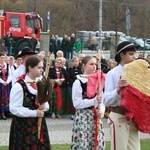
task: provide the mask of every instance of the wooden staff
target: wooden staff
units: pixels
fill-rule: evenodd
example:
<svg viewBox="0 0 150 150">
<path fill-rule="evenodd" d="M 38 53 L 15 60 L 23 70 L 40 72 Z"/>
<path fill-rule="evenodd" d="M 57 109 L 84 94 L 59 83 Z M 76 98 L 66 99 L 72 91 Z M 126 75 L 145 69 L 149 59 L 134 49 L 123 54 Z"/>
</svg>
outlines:
<svg viewBox="0 0 150 150">
<path fill-rule="evenodd" d="M 47 78 L 49 73 L 50 65 L 51 58 L 50 60 L 51 56 L 51 54 L 52 53 L 48 52 L 46 65 L 45 74 L 46 79 Z"/>
<path fill-rule="evenodd" d="M 44 76 L 46 80 L 48 78 L 48 74 L 49 74 L 50 62 L 51 61 L 50 57 L 51 57 L 51 53 L 49 51 L 47 56 L 47 63 L 46 63 L 45 75 Z M 38 118 L 38 138 L 40 141 L 41 125 L 42 125 L 42 117 L 40 117 Z M 37 91 L 37 95 L 39 93 L 39 91 Z M 43 90 L 43 89 L 40 89 Z M 39 82 L 40 82 L 40 81 Z M 45 84 L 45 83 L 44 83 Z M 49 83 L 50 84 L 50 83 Z M 41 88 L 42 88 L 42 87 Z M 50 91 L 49 91 L 50 92 Z M 39 100 L 38 101 L 39 101 Z M 47 100 L 46 100 L 47 101 Z"/>
<path fill-rule="evenodd" d="M 98 70 L 101 70 L 101 50 L 99 49 L 97 54 L 98 62 L 97 60 Z M 100 129 L 101 131 L 101 124 L 100 126 L 101 122 L 101 120 L 98 116 L 97 121 L 98 127 L 97 131 L 98 133 Z M 101 91 L 100 93 L 101 85 L 101 75 L 100 77 L 100 81 L 97 92 L 97 95 L 101 96 Z M 98 109 L 99 113 L 101 109 L 100 106 L 100 102 L 98 102 Z"/>
<path fill-rule="evenodd" d="M 101 80 L 98 80 L 99 82 L 96 88 L 97 88 L 95 92 L 94 90 L 95 94 L 97 91 L 97 95 L 100 96 L 101 96 L 101 95 L 100 91 L 101 93 L 102 82 L 101 84 L 102 79 L 101 64 L 101 52 L 102 51 L 98 50 L 97 57 L 98 73 L 97 71 L 98 74 L 96 75 L 100 76 L 99 79 Z M 96 115 L 95 121 L 96 121 L 95 140 L 94 150 L 97 150 L 98 148 L 98 134 L 101 129 L 101 118 L 95 114 Z M 100 112 L 101 108 L 100 107 L 100 102 L 98 102 L 98 107 L 96 112 L 96 110 L 94 107 L 94 113 L 98 112 L 97 111 Z M 80 75 L 81 77 L 88 78 L 91 76 L 89 75 Z M 88 91 L 87 92 L 88 94 Z"/>
<path fill-rule="evenodd" d="M 98 140 L 99 136 L 98 138 L 99 132 L 101 129 L 101 119 L 98 115 L 97 117 L 97 121 L 96 124 L 97 122 L 96 129 L 96 133 L 97 131 L 96 136 L 97 134 L 96 140 L 97 142 L 94 148 L 94 150 L 98 150 L 99 146 L 98 148 Z M 101 50 L 99 49 L 97 53 L 97 60 L 98 70 L 101 70 Z M 100 76 L 100 80 L 99 85 L 97 89 L 97 95 L 100 96 L 101 95 L 100 91 L 101 87 L 101 74 Z M 98 108 L 97 109 L 99 113 L 101 109 L 100 106 L 100 102 L 98 102 Z"/>
</svg>

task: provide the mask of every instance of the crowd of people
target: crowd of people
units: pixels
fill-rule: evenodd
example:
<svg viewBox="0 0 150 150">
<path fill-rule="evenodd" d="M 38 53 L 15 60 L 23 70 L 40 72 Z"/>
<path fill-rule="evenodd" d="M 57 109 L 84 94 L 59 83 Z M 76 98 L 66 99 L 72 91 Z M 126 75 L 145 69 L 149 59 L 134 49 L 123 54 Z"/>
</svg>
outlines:
<svg viewBox="0 0 150 150">
<path fill-rule="evenodd" d="M 5 52 L 0 54 L 0 107 L 1 119 L 7 120 L 7 114 L 11 114 L 13 117 L 11 125 L 9 148 L 10 150 L 25 149 L 43 149 L 47 150 L 50 149 L 50 142 L 46 122 L 44 118 L 44 112 L 53 119 L 57 118 L 61 119 L 64 114 L 70 114 L 71 119 L 74 119 L 71 147 L 72 150 L 84 149 L 91 150 L 98 146 L 98 150 L 104 150 L 105 148 L 104 135 L 102 121 L 97 126 L 97 118 L 101 119 L 105 116 L 108 117 L 108 121 L 110 125 L 111 133 L 111 150 L 136 150 L 140 150 L 140 143 L 138 135 L 138 131 L 135 127 L 133 123 L 128 121 L 125 117 L 125 113 L 119 105 L 120 99 L 120 92 L 123 87 L 127 86 L 127 81 L 120 79 L 120 74 L 121 76 L 123 66 L 135 59 L 135 52 L 139 47 L 129 42 L 123 42 L 118 45 L 115 59 L 107 60 L 104 57 L 102 51 L 100 56 L 101 62 L 101 69 L 102 73 L 106 74 L 104 88 L 96 92 L 93 97 L 88 97 L 86 92 L 87 88 L 88 76 L 95 73 L 98 69 L 99 60 L 97 56 L 87 56 L 80 52 L 80 43 L 78 46 L 79 39 L 75 40 L 75 35 L 71 33 L 71 38 L 66 35 L 64 35 L 61 45 L 57 35 L 51 35 L 50 42 L 50 52 L 55 54 L 55 60 L 51 60 L 48 76 L 48 78 L 53 80 L 55 84 L 51 92 L 51 97 L 45 103 L 39 104 L 36 97 L 37 91 L 36 82 L 41 79 L 45 73 L 46 65 L 45 51 L 40 51 L 37 55 L 34 50 L 28 47 L 21 50 L 15 58 L 12 56 L 7 56 Z M 42 118 L 42 131 L 38 140 L 38 125 L 37 127 L 38 118 Z M 146 57 L 149 64 L 150 62 L 150 54 Z M 138 59 L 144 59 L 140 54 Z M 98 126 L 102 129 L 97 132 Z M 100 105 L 100 110 L 96 108 Z M 127 129 L 127 124 L 131 127 Z M 77 53 L 73 53 L 75 49 Z"/>
<path fill-rule="evenodd" d="M 82 49 L 82 44 L 79 37 L 78 39 L 77 37 L 77 40 L 74 33 L 73 33 L 69 36 L 65 34 L 64 35 L 62 40 L 59 39 L 58 35 L 53 35 L 53 33 L 50 37 L 50 43 L 49 50 L 52 54 L 53 52 L 56 59 L 56 55 L 57 51 L 61 49 L 64 55 L 64 58 L 67 59 L 72 59 L 73 57 L 73 55 L 77 55 L 78 56 Z"/>
</svg>

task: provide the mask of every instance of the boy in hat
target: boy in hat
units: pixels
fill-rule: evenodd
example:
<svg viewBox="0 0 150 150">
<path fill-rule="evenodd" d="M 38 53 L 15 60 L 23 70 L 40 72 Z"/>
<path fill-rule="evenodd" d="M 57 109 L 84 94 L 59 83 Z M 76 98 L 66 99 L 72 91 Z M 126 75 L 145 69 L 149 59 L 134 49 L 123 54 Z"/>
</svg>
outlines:
<svg viewBox="0 0 150 150">
<path fill-rule="evenodd" d="M 18 77 L 25 73 L 25 65 L 26 61 L 30 55 L 32 55 L 36 54 L 31 48 L 27 47 L 26 47 L 20 51 L 19 52 L 17 56 L 15 57 L 17 58 L 21 57 L 22 59 L 22 63 L 19 67 L 19 68 L 16 69 L 13 74 L 12 81 L 12 86 L 13 86 L 15 82 L 16 82 Z"/>
<path fill-rule="evenodd" d="M 120 79 L 123 68 L 124 65 L 131 62 L 135 60 L 135 53 L 136 51 L 139 47 L 139 45 L 135 45 L 128 41 L 127 41 L 120 43 L 117 47 L 117 53 L 115 57 L 115 61 L 119 64 L 117 66 L 108 72 L 106 76 L 105 87 L 103 101 L 106 107 L 111 107 L 111 111 L 108 120 L 109 126 L 110 124 L 111 138 L 111 150 L 140 150 L 140 141 L 138 135 L 138 130 L 137 130 L 132 122 L 126 119 L 124 110 L 120 107 L 120 94 L 121 88 L 127 86 L 127 81 L 125 80 Z"/>
</svg>

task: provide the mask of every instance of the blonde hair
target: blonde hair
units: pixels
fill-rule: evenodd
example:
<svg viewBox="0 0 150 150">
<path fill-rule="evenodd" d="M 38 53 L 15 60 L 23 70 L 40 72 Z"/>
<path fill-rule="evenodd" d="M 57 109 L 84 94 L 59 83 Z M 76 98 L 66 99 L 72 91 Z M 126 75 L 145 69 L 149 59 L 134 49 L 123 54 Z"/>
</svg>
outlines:
<svg viewBox="0 0 150 150">
<path fill-rule="evenodd" d="M 60 61 L 61 61 L 61 64 L 63 62 L 62 58 L 57 58 L 56 57 L 55 62 Z"/>
<path fill-rule="evenodd" d="M 80 59 L 76 56 L 72 58 L 72 62 L 76 60 L 78 60 Z"/>
</svg>

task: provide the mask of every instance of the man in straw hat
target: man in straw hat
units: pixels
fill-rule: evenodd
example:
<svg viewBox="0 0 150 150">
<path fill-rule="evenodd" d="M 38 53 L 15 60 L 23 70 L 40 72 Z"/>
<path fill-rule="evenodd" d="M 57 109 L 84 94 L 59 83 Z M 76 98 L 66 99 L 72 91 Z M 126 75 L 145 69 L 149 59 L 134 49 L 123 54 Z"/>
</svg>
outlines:
<svg viewBox="0 0 150 150">
<path fill-rule="evenodd" d="M 119 64 L 118 65 L 107 73 L 106 77 L 104 94 L 103 101 L 106 106 L 107 107 L 111 107 L 111 111 L 109 116 L 108 119 L 108 123 L 110 124 L 111 138 L 111 150 L 140 150 L 140 141 L 138 135 L 138 130 L 137 130 L 132 122 L 126 119 L 124 110 L 120 107 L 120 101 L 121 99 L 120 94 L 121 88 L 127 86 L 127 81 L 122 79 L 120 79 L 123 68 L 124 65 L 131 62 L 135 60 L 135 53 L 136 51 L 139 47 L 139 45 L 135 45 L 128 41 L 126 41 L 121 43 L 117 46 L 117 53 L 115 57 L 115 61 Z"/>
<path fill-rule="evenodd" d="M 20 57 L 22 58 L 22 65 L 14 71 L 12 79 L 12 87 L 13 85 L 17 80 L 18 77 L 25 73 L 25 65 L 26 61 L 30 55 L 32 55 L 36 54 L 31 48 L 27 47 L 26 47 L 20 51 L 19 52 L 17 56 L 16 55 L 16 59 Z"/>
</svg>

